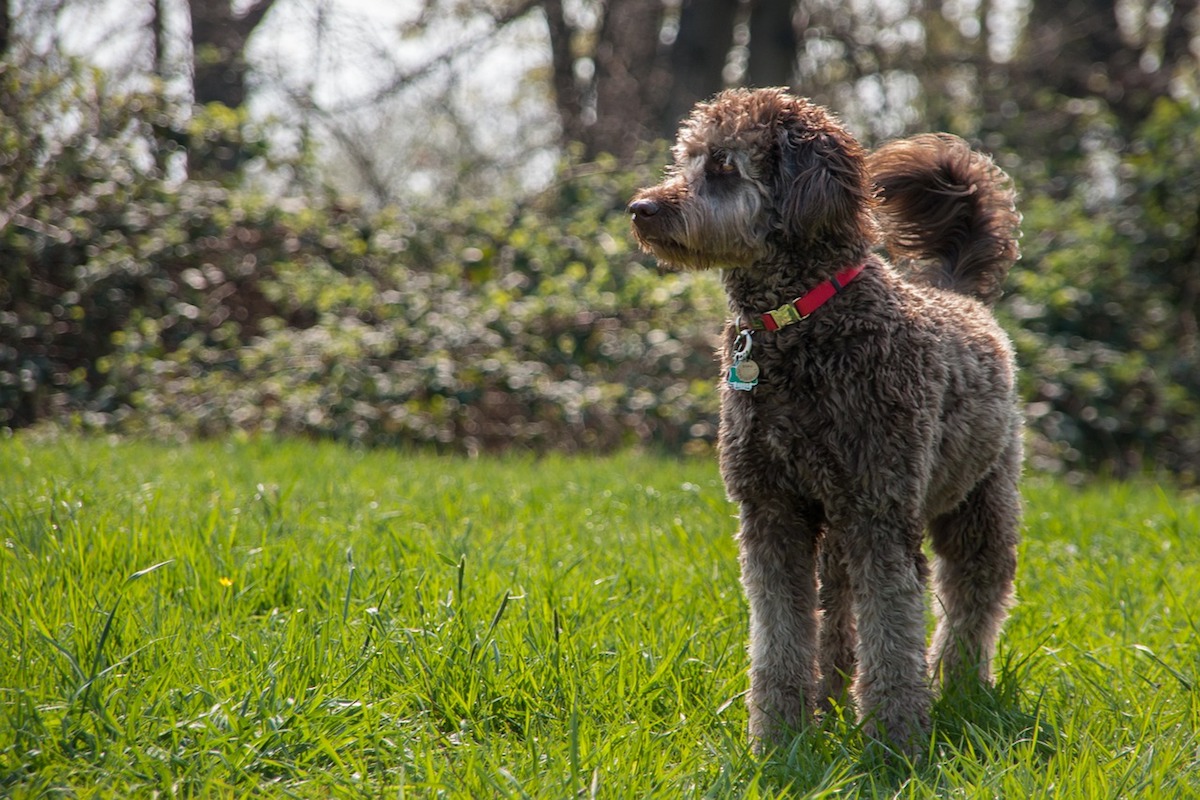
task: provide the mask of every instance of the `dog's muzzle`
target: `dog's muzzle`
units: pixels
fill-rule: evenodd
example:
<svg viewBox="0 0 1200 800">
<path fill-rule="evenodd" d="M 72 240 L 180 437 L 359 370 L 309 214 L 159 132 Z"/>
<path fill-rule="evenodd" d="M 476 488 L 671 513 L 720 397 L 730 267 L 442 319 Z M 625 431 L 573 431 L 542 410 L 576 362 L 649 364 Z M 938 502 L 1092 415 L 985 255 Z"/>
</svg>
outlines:
<svg viewBox="0 0 1200 800">
<path fill-rule="evenodd" d="M 659 242 L 664 238 L 662 230 L 666 215 L 662 203 L 650 198 L 637 198 L 630 202 L 627 208 L 631 216 L 631 222 L 636 237 L 640 240 L 644 247 Z"/>
</svg>

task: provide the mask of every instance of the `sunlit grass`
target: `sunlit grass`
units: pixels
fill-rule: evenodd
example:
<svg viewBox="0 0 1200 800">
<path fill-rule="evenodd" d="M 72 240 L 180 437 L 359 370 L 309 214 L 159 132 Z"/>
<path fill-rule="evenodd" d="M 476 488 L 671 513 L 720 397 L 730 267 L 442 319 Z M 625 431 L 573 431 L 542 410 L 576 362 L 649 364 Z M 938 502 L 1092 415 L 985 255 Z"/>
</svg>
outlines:
<svg viewBox="0 0 1200 800">
<path fill-rule="evenodd" d="M 751 756 L 745 744 L 745 608 L 737 580 L 734 520 L 711 461 L 650 457 L 461 460 L 297 443 L 162 445 L 68 439 L 47 443 L 0 441 L 0 795 L 145 796 L 158 794 L 453 797 L 1183 797 L 1200 795 L 1200 559 L 1197 499 L 1141 485 L 1075 491 L 1051 482 L 1030 481 L 1018 605 L 1005 635 L 999 686 L 939 701 L 929 757 L 914 767 L 879 758 L 846 719 L 831 718 L 769 759 Z"/>
</svg>

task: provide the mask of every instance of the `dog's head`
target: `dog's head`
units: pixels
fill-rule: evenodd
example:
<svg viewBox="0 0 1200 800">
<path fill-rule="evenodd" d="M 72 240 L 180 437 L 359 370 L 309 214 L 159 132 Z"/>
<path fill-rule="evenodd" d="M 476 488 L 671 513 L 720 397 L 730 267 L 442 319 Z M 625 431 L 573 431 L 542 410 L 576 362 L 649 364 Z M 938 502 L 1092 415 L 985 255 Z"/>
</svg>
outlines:
<svg viewBox="0 0 1200 800">
<path fill-rule="evenodd" d="M 869 239 L 871 191 L 861 146 L 828 111 L 782 89 L 726 90 L 707 103 L 698 104 L 681 128 L 673 152 L 675 160 L 662 184 L 639 191 L 629 205 L 635 237 L 645 251 L 653 252 L 665 266 L 694 269 L 748 266 L 784 249 L 843 247 Z"/>
</svg>

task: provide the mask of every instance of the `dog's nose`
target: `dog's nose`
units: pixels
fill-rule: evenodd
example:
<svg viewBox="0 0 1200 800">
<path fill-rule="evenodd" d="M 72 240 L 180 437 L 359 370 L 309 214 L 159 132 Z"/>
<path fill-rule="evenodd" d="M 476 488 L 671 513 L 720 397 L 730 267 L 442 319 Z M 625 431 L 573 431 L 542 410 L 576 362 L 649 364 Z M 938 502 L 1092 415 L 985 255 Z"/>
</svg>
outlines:
<svg viewBox="0 0 1200 800">
<path fill-rule="evenodd" d="M 649 199 L 640 199 L 630 203 L 627 210 L 636 218 L 646 218 L 655 216 L 659 212 L 660 208 L 658 203 Z"/>
</svg>

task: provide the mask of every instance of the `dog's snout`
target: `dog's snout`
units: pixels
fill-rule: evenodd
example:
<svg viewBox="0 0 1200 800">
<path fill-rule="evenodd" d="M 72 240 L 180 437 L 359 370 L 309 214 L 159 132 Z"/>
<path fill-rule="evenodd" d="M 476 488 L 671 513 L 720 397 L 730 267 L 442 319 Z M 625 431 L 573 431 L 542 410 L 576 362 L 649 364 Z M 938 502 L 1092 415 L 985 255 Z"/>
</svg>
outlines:
<svg viewBox="0 0 1200 800">
<path fill-rule="evenodd" d="M 628 210 L 634 218 L 647 218 L 652 217 L 658 214 L 660 210 L 660 206 L 658 202 L 648 199 L 639 199 L 631 202 L 628 207 Z"/>
</svg>

